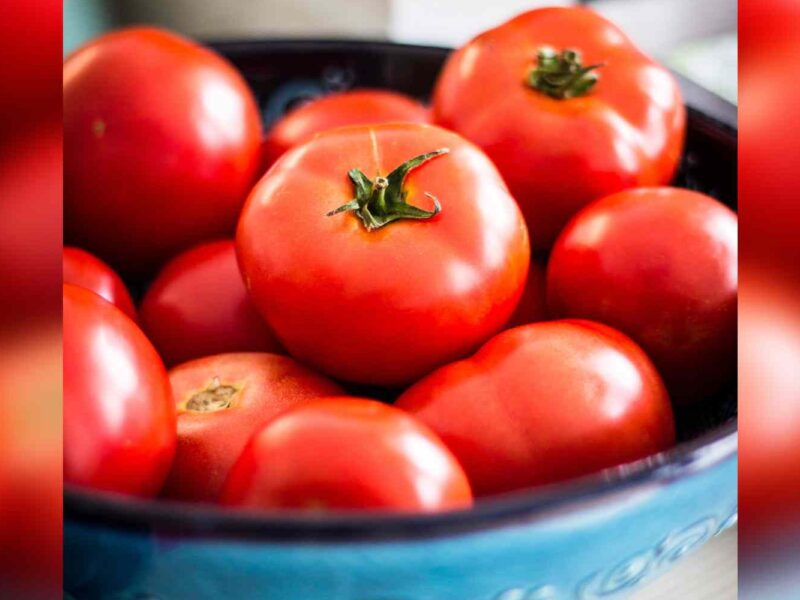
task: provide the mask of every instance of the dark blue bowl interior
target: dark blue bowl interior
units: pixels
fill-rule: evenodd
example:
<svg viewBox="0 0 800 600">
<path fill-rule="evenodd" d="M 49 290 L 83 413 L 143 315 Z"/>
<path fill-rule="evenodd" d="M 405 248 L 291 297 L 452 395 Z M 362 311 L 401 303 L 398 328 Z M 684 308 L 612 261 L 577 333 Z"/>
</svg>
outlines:
<svg viewBox="0 0 800 600">
<path fill-rule="evenodd" d="M 65 491 L 65 519 L 126 529 L 167 531 L 187 536 L 229 535 L 273 539 L 377 539 L 426 536 L 492 527 L 548 511 L 561 503 L 652 480 L 669 480 L 727 457 L 735 450 L 736 420 L 736 381 L 731 381 L 728 389 L 696 409 L 679 411 L 676 415 L 680 442 L 675 448 L 630 465 L 621 466 L 569 482 L 480 501 L 473 510 L 434 515 L 335 514 L 315 517 L 297 513 L 253 514 L 219 510 L 213 507 L 133 499 L 69 489 Z M 210 43 L 242 72 L 256 94 L 266 126 L 303 100 L 331 92 L 358 87 L 387 88 L 427 101 L 449 49 L 384 43 L 327 41 L 251 41 Z M 708 193 L 735 209 L 737 189 L 737 152 L 736 107 L 679 77 L 690 114 L 685 151 L 675 185 Z M 357 388 L 355 392 L 392 401 L 391 391 Z M 135 290 L 144 288 L 143 282 L 129 282 Z"/>
</svg>

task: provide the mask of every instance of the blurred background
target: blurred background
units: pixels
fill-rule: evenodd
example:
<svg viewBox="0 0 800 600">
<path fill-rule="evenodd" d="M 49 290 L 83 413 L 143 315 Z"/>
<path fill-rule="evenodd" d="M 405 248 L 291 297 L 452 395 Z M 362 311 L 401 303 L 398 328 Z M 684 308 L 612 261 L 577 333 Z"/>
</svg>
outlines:
<svg viewBox="0 0 800 600">
<path fill-rule="evenodd" d="M 482 0 L 346 0 L 322 2 L 318 0 L 239 0 L 232 2 L 213 0 L 172 0 L 168 2 L 147 0 L 64 0 L 64 50 L 69 51 L 86 39 L 107 28 L 136 23 L 157 23 L 199 39 L 214 40 L 273 37 L 294 38 L 298 37 L 368 39 L 451 47 L 462 45 L 478 33 L 499 24 L 524 11 L 538 6 L 586 4 L 606 15 L 630 35 L 642 49 L 664 61 L 678 71 L 731 101 L 735 102 L 737 86 L 736 0 L 599 0 L 584 2 L 557 0 L 495 0 L 488 3 Z"/>
</svg>

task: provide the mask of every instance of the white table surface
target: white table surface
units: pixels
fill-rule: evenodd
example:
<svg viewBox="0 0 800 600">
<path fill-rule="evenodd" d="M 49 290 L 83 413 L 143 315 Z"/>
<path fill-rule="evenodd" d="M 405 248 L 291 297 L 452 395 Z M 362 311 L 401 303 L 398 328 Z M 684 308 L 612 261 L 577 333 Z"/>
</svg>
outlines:
<svg viewBox="0 0 800 600">
<path fill-rule="evenodd" d="M 696 552 L 684 558 L 671 570 L 664 575 L 645 586 L 632 596 L 631 600 L 737 600 L 737 529 L 733 528 L 710 541 Z"/>
</svg>

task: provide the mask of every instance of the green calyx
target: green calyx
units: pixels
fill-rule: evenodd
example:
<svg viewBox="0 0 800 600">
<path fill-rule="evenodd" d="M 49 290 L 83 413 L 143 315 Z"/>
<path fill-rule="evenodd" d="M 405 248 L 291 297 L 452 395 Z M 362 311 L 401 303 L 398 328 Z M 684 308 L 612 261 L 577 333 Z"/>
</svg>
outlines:
<svg viewBox="0 0 800 600">
<path fill-rule="evenodd" d="M 360 169 L 353 169 L 347 174 L 355 186 L 355 198 L 347 203 L 326 214 L 326 216 L 333 216 L 343 212 L 353 211 L 361 220 L 367 231 L 376 230 L 394 221 L 402 219 L 412 219 L 421 220 L 430 219 L 442 210 L 437 198 L 425 191 L 425 195 L 433 200 L 434 208 L 431 212 L 406 203 L 407 192 L 403 188 L 404 181 L 409 172 L 431 159 L 450 152 L 446 147 L 413 158 L 400 165 L 385 177 L 377 176 L 373 182 Z"/>
<path fill-rule="evenodd" d="M 527 79 L 527 84 L 534 89 L 552 98 L 559 99 L 569 99 L 587 94 L 595 86 L 600 76 L 596 71 L 602 64 L 582 66 L 581 55 L 579 51 L 572 49 L 565 49 L 559 52 L 548 46 L 543 46 L 537 50 L 537 63 L 530 72 Z"/>
</svg>

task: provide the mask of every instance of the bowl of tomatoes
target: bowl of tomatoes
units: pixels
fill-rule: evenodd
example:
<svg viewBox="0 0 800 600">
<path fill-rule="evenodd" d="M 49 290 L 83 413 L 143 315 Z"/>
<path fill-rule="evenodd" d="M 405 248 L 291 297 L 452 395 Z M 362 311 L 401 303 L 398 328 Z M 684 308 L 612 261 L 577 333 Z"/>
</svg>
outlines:
<svg viewBox="0 0 800 600">
<path fill-rule="evenodd" d="M 76 598 L 218 598 L 559 600 L 623 597 L 736 521 L 736 108 L 673 75 L 636 50 L 616 27 L 583 8 L 528 12 L 456 50 L 388 43 L 336 41 L 245 41 L 198 45 L 158 29 L 138 28 L 108 34 L 68 57 L 65 66 L 65 472 L 64 577 L 66 594 Z"/>
</svg>

